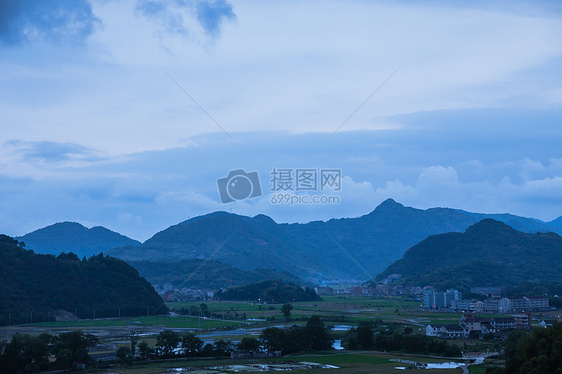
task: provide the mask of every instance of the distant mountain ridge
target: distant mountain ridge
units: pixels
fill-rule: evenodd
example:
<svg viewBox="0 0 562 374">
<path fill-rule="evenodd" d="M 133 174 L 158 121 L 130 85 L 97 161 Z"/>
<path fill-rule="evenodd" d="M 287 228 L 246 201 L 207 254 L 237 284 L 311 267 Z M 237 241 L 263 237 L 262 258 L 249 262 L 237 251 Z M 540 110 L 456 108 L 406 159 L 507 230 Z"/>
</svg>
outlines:
<svg viewBox="0 0 562 374">
<path fill-rule="evenodd" d="M 457 287 L 466 289 L 475 286 L 516 285 L 524 281 L 555 281 L 562 282 L 562 237 L 555 233 L 523 233 L 501 222 L 490 219 L 485 219 L 465 229 L 465 233 L 445 233 L 431 236 L 409 249 L 402 258 L 391 265 L 377 277 L 381 279 L 392 274 L 400 274 L 406 278 L 401 281 L 409 284 L 430 285 L 440 288 Z"/>
<path fill-rule="evenodd" d="M 72 252 L 79 256 L 80 258 L 84 256 L 89 257 L 109 250 L 117 247 L 128 246 L 140 246 L 140 242 L 100 226 L 96 226 L 89 229 L 78 223 L 74 222 L 60 222 L 34 231 L 20 237 L 16 237 L 16 239 L 25 243 L 27 248 L 33 249 L 36 253 L 47 254 L 58 254 L 62 252 Z"/>
<path fill-rule="evenodd" d="M 217 212 L 194 218 L 172 226 L 156 234 L 138 247 L 124 247 L 111 250 L 108 254 L 129 261 L 179 261 L 185 259 L 204 259 L 211 258 L 244 270 L 253 270 L 257 268 L 274 268 L 280 271 L 288 271 L 310 281 L 359 279 L 363 280 L 371 278 L 402 257 L 408 249 L 431 235 L 453 232 L 461 232 L 481 219 L 494 218 L 524 232 L 543 232 L 552 231 L 562 233 L 562 229 L 534 219 L 515 216 L 510 214 L 482 214 L 447 208 L 434 208 L 423 210 L 404 206 L 389 198 L 369 214 L 359 217 L 290 224 L 279 224 L 265 215 L 249 217 L 223 212 Z"/>
</svg>

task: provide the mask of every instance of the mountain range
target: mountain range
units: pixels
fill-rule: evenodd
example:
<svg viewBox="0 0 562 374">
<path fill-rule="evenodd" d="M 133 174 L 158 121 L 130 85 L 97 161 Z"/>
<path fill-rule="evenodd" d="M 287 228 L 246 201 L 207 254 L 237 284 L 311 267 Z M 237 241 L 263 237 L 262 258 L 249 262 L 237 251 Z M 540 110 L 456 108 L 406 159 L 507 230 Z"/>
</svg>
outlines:
<svg viewBox="0 0 562 374">
<path fill-rule="evenodd" d="M 501 222 L 490 219 L 485 219 L 466 229 L 465 233 L 449 233 L 430 236 L 408 250 L 402 258 L 394 263 L 377 277 L 381 279 L 393 274 L 399 274 L 406 277 L 400 282 L 412 285 L 432 285 L 438 289 L 457 288 L 465 290 L 475 286 L 491 286 L 498 285 L 513 286 L 523 282 L 544 282 L 549 281 L 562 282 L 562 237 L 555 233 L 523 233 Z"/>
<path fill-rule="evenodd" d="M 562 234 L 562 218 L 547 223 L 535 219 L 506 214 L 482 214 L 447 208 L 433 208 L 425 210 L 406 207 L 389 198 L 370 213 L 360 217 L 336 219 L 291 224 L 279 223 L 264 215 L 250 217 L 222 212 L 212 213 L 185 221 L 157 233 L 142 244 L 135 242 L 115 245 L 110 241 L 100 241 L 88 248 L 131 262 L 139 261 L 174 262 L 197 259 L 213 259 L 243 270 L 254 270 L 258 268 L 268 268 L 295 274 L 307 281 L 318 282 L 325 280 L 364 280 L 372 278 L 403 256 L 409 248 L 432 235 L 453 232 L 462 232 L 475 223 L 487 218 L 503 222 L 517 230 L 528 233 L 553 231 Z M 52 230 L 64 224 L 56 224 L 17 239 L 25 241 L 28 248 L 57 251 L 62 250 L 70 251 L 91 240 Z M 39 231 L 51 242 L 43 241 L 38 248 L 30 239 Z M 99 238 L 90 241 L 95 243 Z"/>
<path fill-rule="evenodd" d="M 481 214 L 446 208 L 435 208 L 424 210 L 406 207 L 389 198 L 367 215 L 355 218 L 333 219 L 325 222 L 317 221 L 307 223 L 279 224 L 264 215 L 249 217 L 222 212 L 217 212 L 191 219 L 170 227 L 156 234 L 138 247 L 122 247 L 106 252 L 111 255 L 125 260 L 174 261 L 197 258 L 204 259 L 211 258 L 244 270 L 252 270 L 258 267 L 271 268 L 296 274 L 308 281 L 363 279 L 372 278 L 402 256 L 411 247 L 431 235 L 450 232 L 461 232 L 471 225 L 485 218 L 493 218 L 524 232 L 555 231 L 562 232 L 562 229 L 534 219 L 505 214 Z"/>
</svg>

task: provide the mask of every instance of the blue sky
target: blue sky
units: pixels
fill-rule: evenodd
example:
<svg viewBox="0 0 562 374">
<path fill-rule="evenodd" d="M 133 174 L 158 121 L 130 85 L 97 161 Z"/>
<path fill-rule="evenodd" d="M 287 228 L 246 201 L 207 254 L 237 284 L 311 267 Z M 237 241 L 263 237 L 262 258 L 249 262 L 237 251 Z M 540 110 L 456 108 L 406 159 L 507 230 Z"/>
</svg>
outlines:
<svg viewBox="0 0 562 374">
<path fill-rule="evenodd" d="M 248 215 L 267 214 L 279 222 L 300 222 L 364 215 L 390 196 L 403 204 L 420 208 L 440 206 L 483 212 L 507 212 L 548 221 L 562 216 L 562 8 L 557 2 L 541 1 L 462 2 L 458 1 L 358 1 L 92 0 L 3 0 L 0 7 L 0 232 L 17 236 L 59 221 L 77 221 L 89 227 L 98 224 L 140 240 L 189 217 L 220 210 Z M 342 189 L 329 194 L 338 196 L 340 204 L 271 204 L 271 174 L 272 168 L 342 169 Z M 258 172 L 264 196 L 221 205 L 216 180 L 239 168 Z"/>
</svg>

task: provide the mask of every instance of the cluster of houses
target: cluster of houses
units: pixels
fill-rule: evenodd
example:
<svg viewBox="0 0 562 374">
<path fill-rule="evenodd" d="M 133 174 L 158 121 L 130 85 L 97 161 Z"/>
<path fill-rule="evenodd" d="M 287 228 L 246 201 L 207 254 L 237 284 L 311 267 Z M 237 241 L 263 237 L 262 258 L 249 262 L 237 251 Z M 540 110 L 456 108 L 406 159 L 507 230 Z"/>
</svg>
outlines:
<svg viewBox="0 0 562 374">
<path fill-rule="evenodd" d="M 473 337 L 477 336 L 482 338 L 489 334 L 496 339 L 505 339 L 509 331 L 515 329 L 527 330 L 531 328 L 531 315 L 524 313 L 515 314 L 509 317 L 493 317 L 489 318 L 475 315 L 471 312 L 465 312 L 461 318 L 458 324 L 430 324 L 425 327 L 425 335 L 453 339 L 459 339 Z M 557 320 L 542 320 L 538 325 L 544 327 L 551 326 Z"/>
<path fill-rule="evenodd" d="M 324 286 L 315 288 L 316 293 L 321 296 L 341 295 L 364 296 L 391 296 L 414 295 L 423 295 L 423 288 L 416 286 L 407 286 L 399 285 L 395 286 L 383 284 L 379 284 L 374 287 L 368 287 L 359 285 L 347 284 L 339 284 L 331 286 Z"/>
<path fill-rule="evenodd" d="M 212 290 L 185 288 L 177 289 L 170 283 L 165 283 L 162 287 L 157 284 L 152 286 L 156 292 L 162 297 L 164 301 L 186 301 L 201 300 L 212 299 L 214 293 Z"/>
<path fill-rule="evenodd" d="M 462 295 L 459 291 L 452 289 L 442 292 L 438 292 L 432 288 L 425 288 L 423 292 L 424 304 L 424 308 L 432 310 L 443 309 L 448 309 L 481 313 L 509 313 L 520 312 L 543 311 L 549 310 L 549 298 L 544 296 L 499 297 L 499 292 L 497 295 L 493 294 L 483 301 L 475 299 L 463 300 Z"/>
</svg>

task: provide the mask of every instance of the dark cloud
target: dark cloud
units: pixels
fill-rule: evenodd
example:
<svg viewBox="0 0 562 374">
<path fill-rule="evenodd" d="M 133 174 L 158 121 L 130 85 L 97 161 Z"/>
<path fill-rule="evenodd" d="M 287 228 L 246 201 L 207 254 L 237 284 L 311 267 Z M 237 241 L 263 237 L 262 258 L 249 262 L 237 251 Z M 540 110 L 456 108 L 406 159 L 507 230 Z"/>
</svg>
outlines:
<svg viewBox="0 0 562 374">
<path fill-rule="evenodd" d="M 197 19 L 208 35 L 215 36 L 220 32 L 220 26 L 224 18 L 225 19 L 235 19 L 236 17 L 231 4 L 224 0 L 218 0 L 214 1 L 197 1 L 196 8 Z"/>
<path fill-rule="evenodd" d="M 93 13 L 91 5 L 87 0 L 0 0 L 0 42 L 10 45 L 17 45 L 25 42 L 45 40 L 56 42 L 80 42 L 90 35 L 101 22 Z"/>
<path fill-rule="evenodd" d="M 136 11 L 143 16 L 149 19 L 157 21 L 167 32 L 182 34 L 188 34 L 189 28 L 186 24 L 182 12 L 193 14 L 207 35 L 214 37 L 220 35 L 220 27 L 224 19 L 235 19 L 236 17 L 233 11 L 232 5 L 225 0 L 137 0 Z"/>
<path fill-rule="evenodd" d="M 187 34 L 188 30 L 184 25 L 184 20 L 181 11 L 184 9 L 191 9 L 191 2 L 187 2 L 182 0 L 168 0 L 164 1 L 160 0 L 137 0 L 136 11 L 143 16 L 149 19 L 158 22 L 168 33 Z"/>
<path fill-rule="evenodd" d="M 95 161 L 101 159 L 94 150 L 74 143 L 62 143 L 49 141 L 27 142 L 16 140 L 12 140 L 5 143 L 8 146 L 14 148 L 16 153 L 20 155 L 25 161 L 38 161 L 54 163 L 58 162 L 75 160 L 86 161 Z"/>
</svg>

